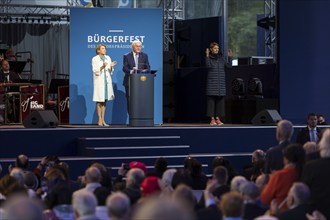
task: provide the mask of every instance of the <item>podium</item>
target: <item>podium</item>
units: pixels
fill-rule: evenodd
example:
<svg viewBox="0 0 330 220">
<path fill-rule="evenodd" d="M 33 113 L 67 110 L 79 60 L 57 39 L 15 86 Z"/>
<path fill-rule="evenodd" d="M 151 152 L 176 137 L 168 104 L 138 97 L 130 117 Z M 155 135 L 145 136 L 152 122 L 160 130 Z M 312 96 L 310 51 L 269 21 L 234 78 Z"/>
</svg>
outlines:
<svg viewBox="0 0 330 220">
<path fill-rule="evenodd" d="M 150 74 L 138 73 L 130 75 L 129 80 L 130 93 L 129 96 L 129 126 L 136 127 L 141 126 L 143 127 L 154 126 L 154 83 L 155 71 L 152 71 Z"/>
</svg>

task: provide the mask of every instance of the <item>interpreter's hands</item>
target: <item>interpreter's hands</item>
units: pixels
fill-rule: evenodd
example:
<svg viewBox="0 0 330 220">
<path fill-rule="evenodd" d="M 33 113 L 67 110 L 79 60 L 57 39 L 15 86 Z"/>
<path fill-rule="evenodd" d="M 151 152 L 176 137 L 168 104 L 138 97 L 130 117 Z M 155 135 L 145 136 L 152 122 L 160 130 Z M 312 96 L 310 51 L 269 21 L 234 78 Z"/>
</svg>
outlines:
<svg viewBox="0 0 330 220">
<path fill-rule="evenodd" d="M 205 53 L 208 58 L 210 51 L 210 49 L 208 48 L 206 48 Z"/>
<path fill-rule="evenodd" d="M 111 62 L 110 66 L 113 67 L 117 64 L 117 61 L 112 61 L 114 62 Z"/>
<path fill-rule="evenodd" d="M 231 49 L 230 48 L 227 52 L 227 56 L 230 57 L 234 56 L 233 55 L 233 53 Z"/>
</svg>

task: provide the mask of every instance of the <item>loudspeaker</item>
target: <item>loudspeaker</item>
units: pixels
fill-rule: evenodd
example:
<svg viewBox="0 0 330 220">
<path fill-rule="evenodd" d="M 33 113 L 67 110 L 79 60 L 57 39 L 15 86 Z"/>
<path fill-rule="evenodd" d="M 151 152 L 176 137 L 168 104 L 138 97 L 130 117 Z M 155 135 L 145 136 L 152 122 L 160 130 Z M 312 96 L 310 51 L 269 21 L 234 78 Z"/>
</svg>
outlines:
<svg viewBox="0 0 330 220">
<path fill-rule="evenodd" d="M 278 121 L 283 120 L 277 111 L 278 110 L 273 110 L 265 109 L 256 114 L 251 121 L 253 125 L 276 125 Z"/>
<path fill-rule="evenodd" d="M 32 112 L 24 119 L 23 124 L 25 128 L 53 128 L 57 126 L 58 124 L 58 119 L 55 114 L 52 110 L 43 110 L 39 111 L 36 111 Z"/>
</svg>

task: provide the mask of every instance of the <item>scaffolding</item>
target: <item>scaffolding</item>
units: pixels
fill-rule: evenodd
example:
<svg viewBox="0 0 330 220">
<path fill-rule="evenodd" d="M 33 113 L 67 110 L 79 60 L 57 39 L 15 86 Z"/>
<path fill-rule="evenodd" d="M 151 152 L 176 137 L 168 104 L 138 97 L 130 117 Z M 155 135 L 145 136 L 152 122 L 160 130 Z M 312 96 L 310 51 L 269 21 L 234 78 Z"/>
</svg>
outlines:
<svg viewBox="0 0 330 220">
<path fill-rule="evenodd" d="M 270 25 L 269 27 L 270 28 L 266 30 L 265 35 L 265 46 L 266 44 L 265 51 L 265 55 L 269 57 L 273 57 L 273 61 L 276 62 L 277 50 L 277 41 L 276 37 L 277 33 L 276 19 L 276 1 L 278 0 L 265 0 L 265 4 L 264 13 L 265 17 L 267 17 L 274 20 L 274 25 Z"/>
<path fill-rule="evenodd" d="M 165 0 L 161 1 L 163 7 L 164 17 L 164 46 L 163 50 L 166 51 L 170 51 L 171 45 L 175 44 L 175 24 L 176 20 L 184 20 L 184 0 Z"/>
<path fill-rule="evenodd" d="M 0 12 L 0 21 L 4 23 L 58 23 L 64 24 L 70 22 L 70 7 L 84 7 L 79 0 L 71 0 L 63 1 L 64 4 L 60 5 L 55 5 L 17 4 L 13 4 L 11 0 L 0 0 L 1 11 Z M 163 8 L 164 20 L 163 31 L 164 47 L 164 51 L 169 51 L 171 46 L 175 43 L 175 20 L 184 20 L 184 0 L 161 0 L 158 6 Z"/>
</svg>

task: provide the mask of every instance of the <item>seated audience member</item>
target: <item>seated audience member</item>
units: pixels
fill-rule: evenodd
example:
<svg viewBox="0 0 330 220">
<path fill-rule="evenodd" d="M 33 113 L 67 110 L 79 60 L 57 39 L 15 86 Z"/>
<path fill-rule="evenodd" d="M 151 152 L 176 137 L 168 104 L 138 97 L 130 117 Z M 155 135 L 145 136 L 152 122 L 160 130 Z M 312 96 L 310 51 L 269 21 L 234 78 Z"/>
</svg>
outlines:
<svg viewBox="0 0 330 220">
<path fill-rule="evenodd" d="M 161 189 L 159 183 L 159 178 L 154 176 L 149 176 L 144 179 L 140 186 L 141 188 L 142 197 L 145 197 L 153 195 L 153 196 L 158 195 L 161 193 Z"/>
<path fill-rule="evenodd" d="M 212 167 L 213 171 L 217 166 L 223 166 L 227 169 L 228 175 L 228 182 L 230 183 L 233 178 L 238 175 L 238 173 L 233 166 L 229 160 L 225 158 L 220 156 L 216 156 L 212 161 Z"/>
<path fill-rule="evenodd" d="M 298 132 L 296 142 L 302 145 L 309 141 L 317 142 L 318 141 L 321 130 L 321 129 L 317 127 L 318 119 L 317 120 L 317 115 L 314 113 L 309 113 L 307 117 L 307 126 L 303 128 Z"/>
<path fill-rule="evenodd" d="M 318 125 L 327 125 L 324 115 L 319 115 L 317 116 L 318 118 Z"/>
<path fill-rule="evenodd" d="M 240 186 L 241 195 L 242 194 L 243 195 L 244 203 L 244 213 L 243 218 L 246 220 L 252 220 L 259 216 L 264 215 L 267 210 L 267 209 L 262 207 L 257 204 L 256 200 L 259 196 L 260 194 L 260 190 L 256 185 L 255 183 L 249 181 L 244 183 Z"/>
<path fill-rule="evenodd" d="M 264 188 L 265 188 L 269 181 L 270 175 L 266 174 L 262 174 L 258 176 L 255 183 L 257 184 L 255 185 L 259 188 L 260 192 L 262 192 Z M 260 194 L 259 196 L 256 200 L 256 203 L 261 207 L 268 210 L 269 206 L 262 203 L 260 198 Z"/>
<path fill-rule="evenodd" d="M 243 176 L 248 180 L 255 182 L 256 178 L 263 172 L 265 161 L 265 152 L 259 149 L 256 149 L 252 154 L 252 163 L 244 168 L 243 172 Z"/>
<path fill-rule="evenodd" d="M 172 194 L 172 197 L 174 200 L 182 202 L 185 206 L 193 212 L 195 212 L 194 211 L 196 204 L 196 199 L 191 188 L 191 187 L 188 186 L 184 184 L 180 184 L 180 185 L 176 187 Z"/>
<path fill-rule="evenodd" d="M 98 168 L 100 172 L 102 177 L 100 183 L 102 186 L 108 188 L 110 190 L 112 190 L 112 179 L 111 174 L 103 164 L 97 162 L 93 162 L 91 166 L 96 167 Z"/>
<path fill-rule="evenodd" d="M 205 202 L 203 205 L 204 208 L 198 209 L 196 213 L 197 215 L 197 219 L 200 220 L 218 220 L 222 219 L 222 214 L 220 209 L 217 204 L 217 200 L 218 200 L 213 194 L 213 193 L 218 186 L 218 182 L 216 179 L 212 179 L 210 180 L 209 180 L 205 189 L 203 193 L 203 197 Z"/>
<path fill-rule="evenodd" d="M 174 173 L 171 184 L 173 189 L 175 189 L 178 185 L 182 183 L 187 185 L 191 187 L 192 187 L 193 183 L 192 178 L 188 170 L 184 169 L 181 169 Z"/>
<path fill-rule="evenodd" d="M 217 166 L 213 171 L 213 174 L 212 179 L 216 181 L 217 185 L 213 190 L 212 192 L 211 192 L 214 197 L 220 200 L 221 196 L 225 193 L 229 192 L 230 191 L 230 187 L 227 185 L 228 175 L 227 170 L 225 167 L 221 166 Z M 198 204 L 198 208 L 202 208 L 205 207 L 205 199 L 203 194 Z"/>
<path fill-rule="evenodd" d="M 243 220 L 242 215 L 243 217 L 244 204 L 243 197 L 237 192 L 233 192 L 233 191 L 225 194 L 221 197 L 220 206 L 223 216 L 223 220 L 235 219 L 236 220 Z"/>
<path fill-rule="evenodd" d="M 96 215 L 96 210 L 97 202 L 96 198 L 93 193 L 86 190 L 80 191 L 75 192 L 72 197 L 72 205 L 75 217 L 75 219 L 80 220 L 99 220 L 99 219 Z"/>
<path fill-rule="evenodd" d="M 17 194 L 23 194 L 26 196 L 28 196 L 26 190 L 22 184 L 20 184 L 16 178 L 7 174 L 0 179 L 0 204 L 7 199 L 8 199 L 12 196 L 16 195 Z"/>
<path fill-rule="evenodd" d="M 317 147 L 317 143 L 311 141 L 307 141 L 309 142 L 306 142 L 303 146 L 304 149 L 306 154 L 306 162 L 314 159 L 319 159 L 320 157 L 319 151 Z"/>
<path fill-rule="evenodd" d="M 141 169 L 144 173 L 145 177 L 147 173 L 147 168 L 145 164 L 141 162 L 137 161 L 133 161 L 128 164 L 122 163 L 121 167 L 118 170 L 118 174 L 114 182 L 114 190 L 123 190 L 125 187 L 125 183 L 124 178 L 127 173 L 130 169 L 136 168 Z"/>
<path fill-rule="evenodd" d="M 46 172 L 42 182 L 42 187 L 43 193 L 42 197 L 47 208 L 52 209 L 56 206 L 64 204 L 71 204 L 71 197 L 73 192 L 70 188 L 69 182 L 67 181 L 66 180 L 65 176 L 62 171 L 54 167 L 52 167 Z"/>
<path fill-rule="evenodd" d="M 330 169 L 327 168 L 330 167 L 330 129 L 326 128 L 324 131 L 321 139 L 319 143 L 320 155 L 320 159 L 313 160 L 308 162 L 304 167 L 304 168 L 301 180 L 309 186 L 311 193 L 311 201 L 317 210 L 324 214 L 327 219 L 330 219 L 330 211 L 329 207 L 330 201 Z"/>
<path fill-rule="evenodd" d="M 161 199 L 152 197 L 151 197 L 147 199 L 146 199 L 137 209 L 134 213 L 132 219 L 133 220 L 140 220 L 144 219 L 153 220 L 195 220 L 195 216 L 193 212 L 183 204 L 178 201 L 165 197 Z"/>
<path fill-rule="evenodd" d="M 244 178 L 246 177 L 240 176 L 235 176 L 232 180 L 230 184 L 230 188 L 232 192 L 233 191 L 240 192 L 240 188 L 242 184 L 247 182 L 248 181 Z"/>
<path fill-rule="evenodd" d="M 137 168 L 133 168 L 129 170 L 126 176 L 126 185 L 122 192 L 128 196 L 132 205 L 134 205 L 141 197 L 141 184 L 145 178 L 145 174 L 142 169 Z"/>
<path fill-rule="evenodd" d="M 279 206 L 281 212 L 285 211 L 288 208 L 285 203 L 285 199 L 293 183 L 299 180 L 301 175 L 303 166 L 305 161 L 305 152 L 302 146 L 298 144 L 291 144 L 283 151 L 284 159 L 284 168 L 280 170 L 275 172 L 270 176 L 270 180 L 266 186 L 263 190 L 260 197 L 263 204 L 270 205 L 271 201 L 275 199 L 276 203 L 280 205 Z"/>
<path fill-rule="evenodd" d="M 301 182 L 297 182 L 292 185 L 292 186 L 289 191 L 286 203 L 289 208 L 289 209 L 281 213 L 277 216 L 280 220 L 288 220 L 297 219 L 301 220 L 306 219 L 306 214 L 312 214 L 312 212 L 316 209 L 309 204 L 310 195 L 310 191 L 308 187 L 308 186 Z"/>
<path fill-rule="evenodd" d="M 10 174 L 11 170 L 12 169 L 15 167 L 19 168 L 25 172 L 26 171 L 28 171 L 30 165 L 29 160 L 29 159 L 26 155 L 22 154 L 17 156 L 15 162 L 15 166 L 9 165 L 8 169 Z"/>
<path fill-rule="evenodd" d="M 36 196 L 36 194 L 34 190 L 30 188 L 29 189 L 25 183 L 26 181 L 26 174 L 30 173 L 35 177 L 33 173 L 31 172 L 25 172 L 21 169 L 17 167 L 13 167 L 15 168 L 11 169 L 10 176 L 11 176 L 15 177 L 19 184 L 20 184 L 25 188 L 27 193 L 30 198 L 31 196 L 31 198 Z"/>
<path fill-rule="evenodd" d="M 3 207 L 4 211 L 4 215 L 2 219 L 10 220 L 27 219 L 41 220 L 44 219 L 43 212 L 43 207 L 39 200 L 29 198 L 25 196 L 20 195 L 16 195 L 6 201 Z"/>
<path fill-rule="evenodd" d="M 163 173 L 167 170 L 167 167 L 168 163 L 166 159 L 162 157 L 158 158 L 157 158 L 156 162 L 155 160 L 154 168 L 153 172 L 148 173 L 147 176 L 156 176 L 160 178 L 162 178 Z"/>
<path fill-rule="evenodd" d="M 276 138 L 278 142 L 278 145 L 272 147 L 267 150 L 266 155 L 265 166 L 264 173 L 269 174 L 277 170 L 279 170 L 283 168 L 283 150 L 290 144 L 291 138 L 293 134 L 294 129 L 292 124 L 290 121 L 286 120 L 282 120 L 277 124 L 276 133 Z"/>
<path fill-rule="evenodd" d="M 195 190 L 203 190 L 205 189 L 208 178 L 207 177 L 203 172 L 202 170 L 202 166 L 201 162 L 195 159 L 193 159 L 191 166 L 190 175 L 192 179 L 192 189 Z"/>
<path fill-rule="evenodd" d="M 189 156 L 184 160 L 184 170 L 186 170 L 189 174 L 191 178 L 191 185 L 188 185 L 194 190 L 201 190 L 205 189 L 206 185 L 207 179 L 206 175 L 202 172 L 202 166 L 201 162 L 196 159 Z"/>
<path fill-rule="evenodd" d="M 163 175 L 161 181 L 162 181 L 162 185 L 163 189 L 162 189 L 164 194 L 169 194 L 173 192 L 172 181 L 174 174 L 178 171 L 175 169 L 169 169 L 167 170 L 163 173 Z"/>
<path fill-rule="evenodd" d="M 83 182 L 85 183 L 85 187 L 73 193 L 75 193 L 79 191 L 88 191 L 92 193 L 99 187 L 101 187 L 101 185 L 100 183 L 102 178 L 100 170 L 96 167 L 92 166 L 86 169 L 84 178 Z"/>
<path fill-rule="evenodd" d="M 114 192 L 108 197 L 106 203 L 108 215 L 109 216 L 111 220 L 120 220 L 127 219 L 130 212 L 130 200 L 127 196 L 127 195 L 121 192 Z"/>
</svg>

